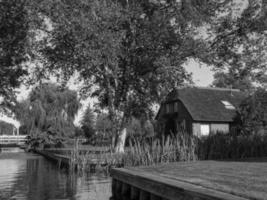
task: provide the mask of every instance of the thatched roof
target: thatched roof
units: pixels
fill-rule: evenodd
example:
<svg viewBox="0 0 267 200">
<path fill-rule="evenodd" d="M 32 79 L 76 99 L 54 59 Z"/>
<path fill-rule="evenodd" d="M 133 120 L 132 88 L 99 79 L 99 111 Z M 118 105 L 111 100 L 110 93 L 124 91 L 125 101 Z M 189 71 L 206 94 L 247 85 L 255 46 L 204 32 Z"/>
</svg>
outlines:
<svg viewBox="0 0 267 200">
<path fill-rule="evenodd" d="M 180 100 L 188 111 L 194 121 L 227 122 L 232 122 L 236 114 L 236 110 L 239 106 L 242 101 L 246 98 L 246 94 L 238 90 L 233 89 L 211 88 L 191 87 L 182 88 L 173 90 L 167 97 L 166 102 L 163 104 L 176 100 Z"/>
</svg>

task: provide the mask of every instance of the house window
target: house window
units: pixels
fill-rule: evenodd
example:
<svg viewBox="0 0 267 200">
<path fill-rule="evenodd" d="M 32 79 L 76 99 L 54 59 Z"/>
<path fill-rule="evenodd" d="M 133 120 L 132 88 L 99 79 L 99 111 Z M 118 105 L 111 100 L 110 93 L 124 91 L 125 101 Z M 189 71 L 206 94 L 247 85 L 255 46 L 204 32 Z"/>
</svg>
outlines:
<svg viewBox="0 0 267 200">
<path fill-rule="evenodd" d="M 208 124 L 201 124 L 200 126 L 200 130 L 201 136 L 208 136 L 210 133 L 210 125 Z"/>
<path fill-rule="evenodd" d="M 224 105 L 226 109 L 230 109 L 234 110 L 235 108 L 230 102 L 226 101 L 221 101 Z"/>
</svg>

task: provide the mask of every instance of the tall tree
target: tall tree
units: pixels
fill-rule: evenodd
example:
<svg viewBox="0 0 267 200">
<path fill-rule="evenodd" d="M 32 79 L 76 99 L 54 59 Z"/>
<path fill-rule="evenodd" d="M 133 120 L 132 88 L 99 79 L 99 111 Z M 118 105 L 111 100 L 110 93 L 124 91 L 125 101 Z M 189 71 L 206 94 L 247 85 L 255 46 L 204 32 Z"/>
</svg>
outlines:
<svg viewBox="0 0 267 200">
<path fill-rule="evenodd" d="M 63 88 L 56 85 L 46 83 L 48 84 L 43 84 L 36 87 L 32 90 L 28 98 L 23 102 L 17 105 L 15 110 L 16 116 L 27 131 L 31 138 L 31 145 L 54 145 L 62 143 L 65 139 L 74 136 L 74 126 L 73 121 L 79 107 L 79 102 L 77 98 L 77 93 L 66 88 Z"/>
<path fill-rule="evenodd" d="M 175 1 L 162 3 L 158 1 L 108 1 L 104 0 L 90 1 L 79 0 L 74 2 L 68 1 L 63 3 L 59 1 L 42 4 L 42 13 L 51 19 L 53 26 L 53 30 L 50 35 L 50 43 L 40 51 L 48 60 L 47 67 L 56 71 L 60 68 L 67 77 L 77 70 L 88 87 L 94 82 L 98 87 L 92 96 L 97 96 L 100 102 L 100 107 L 107 108 L 114 125 L 114 132 L 119 133 L 120 129 L 125 131 L 125 125 L 131 116 L 140 116 L 144 111 L 149 109 L 154 102 L 158 102 L 172 87 L 183 85 L 186 81 L 190 81 L 190 76 L 182 65 L 191 57 L 197 58 L 202 56 L 205 46 L 201 39 L 195 38 L 193 32 L 192 22 L 199 21 L 199 16 L 194 16 L 189 19 L 188 12 L 200 15 L 201 11 L 195 12 L 188 7 L 197 5 L 190 5 L 185 1 L 181 4 Z M 203 18 L 207 19 L 208 15 L 203 11 Z M 180 11 L 179 15 L 175 15 L 176 11 Z"/>
</svg>

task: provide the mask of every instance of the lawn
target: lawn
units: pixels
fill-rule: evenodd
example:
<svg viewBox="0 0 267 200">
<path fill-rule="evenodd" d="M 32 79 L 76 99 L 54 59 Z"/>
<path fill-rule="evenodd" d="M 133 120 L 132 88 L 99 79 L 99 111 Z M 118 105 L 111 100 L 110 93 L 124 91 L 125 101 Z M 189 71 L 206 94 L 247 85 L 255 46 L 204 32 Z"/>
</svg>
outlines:
<svg viewBox="0 0 267 200">
<path fill-rule="evenodd" d="M 207 161 L 185 162 L 173 163 L 147 167 L 130 168 L 131 170 L 145 172 L 149 174 L 155 175 L 170 179 L 189 183 L 202 186 L 203 187 L 220 191 L 232 194 L 250 199 L 257 199 L 262 200 L 267 199 L 267 162 L 260 162 L 261 160 L 258 162 L 241 162 L 223 161 Z"/>
</svg>

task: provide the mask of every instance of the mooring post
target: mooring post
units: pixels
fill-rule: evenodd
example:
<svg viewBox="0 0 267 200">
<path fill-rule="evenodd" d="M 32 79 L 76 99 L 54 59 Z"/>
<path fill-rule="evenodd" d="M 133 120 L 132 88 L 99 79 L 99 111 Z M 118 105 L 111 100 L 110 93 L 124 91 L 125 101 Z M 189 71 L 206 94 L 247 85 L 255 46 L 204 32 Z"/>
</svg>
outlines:
<svg viewBox="0 0 267 200">
<path fill-rule="evenodd" d="M 161 200 L 161 197 L 158 196 L 151 193 L 150 196 L 150 200 Z"/>
<path fill-rule="evenodd" d="M 116 182 L 116 186 L 115 199 L 117 200 L 121 200 L 122 198 L 122 182 L 118 180 Z"/>
<path fill-rule="evenodd" d="M 139 200 L 139 198 L 140 190 L 137 188 L 133 186 L 131 186 L 130 196 L 130 200 Z"/>
<path fill-rule="evenodd" d="M 122 199 L 125 200 L 129 200 L 131 191 L 130 185 L 126 184 L 127 183 L 122 183 Z"/>
<path fill-rule="evenodd" d="M 113 178 L 112 181 L 112 186 L 111 184 L 112 188 L 112 195 L 115 196 L 116 190 L 116 182 L 117 180 Z"/>
<path fill-rule="evenodd" d="M 147 192 L 143 190 L 140 190 L 140 193 L 139 200 L 150 200 L 150 193 Z"/>
</svg>

